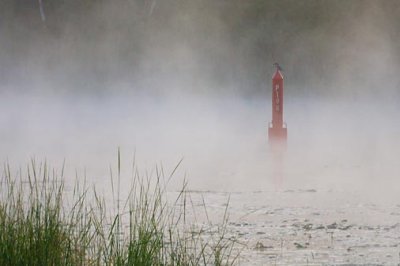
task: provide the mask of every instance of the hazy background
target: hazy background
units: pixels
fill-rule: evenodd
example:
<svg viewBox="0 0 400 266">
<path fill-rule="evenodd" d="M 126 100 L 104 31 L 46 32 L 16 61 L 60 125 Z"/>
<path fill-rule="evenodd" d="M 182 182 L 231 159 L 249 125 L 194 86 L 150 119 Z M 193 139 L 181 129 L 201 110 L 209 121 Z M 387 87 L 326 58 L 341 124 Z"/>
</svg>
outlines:
<svg viewBox="0 0 400 266">
<path fill-rule="evenodd" d="M 266 190 L 278 186 L 282 188 L 355 188 L 379 191 L 395 190 L 399 184 L 400 132 L 400 67 L 400 2 L 367 0 L 309 1 L 171 0 L 99 0 L 41 1 L 1 0 L 0 8 L 0 160 L 10 161 L 15 168 L 24 164 L 34 155 L 39 161 L 46 159 L 55 167 L 60 167 L 65 158 L 68 170 L 84 172 L 96 180 L 108 179 L 109 164 L 115 164 L 117 146 L 121 147 L 125 165 L 129 165 L 134 153 L 140 167 L 151 172 L 156 164 L 162 164 L 169 173 L 180 159 L 184 158 L 175 182 L 179 184 L 186 172 L 191 188 L 210 190 Z M 283 181 L 273 180 L 274 162 L 267 143 L 267 126 L 271 116 L 270 84 L 276 60 L 283 66 L 285 78 L 285 119 L 288 124 L 289 135 Z"/>
</svg>

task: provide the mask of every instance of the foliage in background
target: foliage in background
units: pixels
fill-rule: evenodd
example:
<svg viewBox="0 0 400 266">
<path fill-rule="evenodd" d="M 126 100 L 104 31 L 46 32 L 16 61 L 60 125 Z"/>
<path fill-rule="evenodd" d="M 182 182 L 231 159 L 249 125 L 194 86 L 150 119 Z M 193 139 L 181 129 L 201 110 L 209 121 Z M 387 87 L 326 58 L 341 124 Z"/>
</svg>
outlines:
<svg viewBox="0 0 400 266">
<path fill-rule="evenodd" d="M 3 37 L 0 46 L 0 79 L 4 82 L 42 82 L 43 76 L 47 85 L 55 82 L 56 86 L 41 86 L 40 90 L 99 93 L 116 89 L 115 83 L 134 83 L 134 91 L 170 92 L 174 87 L 199 93 L 238 92 L 243 95 L 251 95 L 264 90 L 269 81 L 273 62 L 278 61 L 290 75 L 288 82 L 296 86 L 295 92 L 302 94 L 312 91 L 316 93 L 328 93 L 320 88 L 333 82 L 335 95 L 347 92 L 338 85 L 338 80 L 355 79 L 362 87 L 370 84 L 365 79 L 371 73 L 376 73 L 376 69 L 364 69 L 379 58 L 384 62 L 378 69 L 386 73 L 400 64 L 400 35 L 399 30 L 400 2 L 395 0 L 378 1 L 372 0 L 273 0 L 267 1 L 217 0 L 188 1 L 182 0 L 130 0 L 126 1 L 84 0 L 42 0 L 46 21 L 42 22 L 38 1 L 5 0 L 0 3 L 0 32 Z M 31 86 L 20 86 L 15 89 L 29 90 Z"/>
</svg>

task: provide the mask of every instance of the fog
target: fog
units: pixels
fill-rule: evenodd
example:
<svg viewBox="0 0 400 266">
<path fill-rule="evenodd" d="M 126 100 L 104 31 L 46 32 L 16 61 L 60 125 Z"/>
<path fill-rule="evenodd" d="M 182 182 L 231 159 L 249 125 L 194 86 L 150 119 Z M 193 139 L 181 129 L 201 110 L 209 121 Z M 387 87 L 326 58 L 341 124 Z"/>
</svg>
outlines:
<svg viewBox="0 0 400 266">
<path fill-rule="evenodd" d="M 117 150 L 120 146 L 127 174 L 134 159 L 139 168 L 150 173 L 162 165 L 168 173 L 183 159 L 171 183 L 172 189 L 179 187 L 185 177 L 191 189 L 226 191 L 290 189 L 318 189 L 363 190 L 374 196 L 396 199 L 399 171 L 397 160 L 400 156 L 400 104 L 399 50 L 400 46 L 399 22 L 400 4 L 396 1 L 223 1 L 90 1 L 65 4 L 44 1 L 44 20 L 37 3 L 3 2 L 0 32 L 0 160 L 10 162 L 14 169 L 22 168 L 33 156 L 38 161 L 46 161 L 59 170 L 65 160 L 69 173 L 85 173 L 92 182 L 108 182 L 110 164 L 115 166 Z M 268 144 L 267 127 L 271 117 L 271 78 L 274 71 L 272 64 L 276 61 L 283 65 L 285 81 L 284 118 L 288 125 L 288 143 L 282 166 L 282 180 L 276 181 L 273 154 Z"/>
</svg>

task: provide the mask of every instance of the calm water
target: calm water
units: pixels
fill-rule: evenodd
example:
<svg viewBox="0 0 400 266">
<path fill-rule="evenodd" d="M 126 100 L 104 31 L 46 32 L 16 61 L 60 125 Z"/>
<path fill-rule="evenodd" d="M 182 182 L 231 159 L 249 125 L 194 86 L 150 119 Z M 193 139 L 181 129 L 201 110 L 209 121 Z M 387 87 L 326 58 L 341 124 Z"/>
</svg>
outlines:
<svg viewBox="0 0 400 266">
<path fill-rule="evenodd" d="M 228 199 L 229 203 L 228 211 L 229 215 L 228 231 L 243 245 L 238 245 L 241 251 L 240 265 L 398 265 L 400 261 L 400 202 L 378 202 L 361 194 L 339 191 L 320 191 L 312 190 L 283 191 L 279 192 L 271 191 L 224 193 L 210 192 L 193 192 L 191 196 L 197 209 L 197 220 L 201 217 L 203 200 L 207 209 L 209 220 L 205 220 L 212 223 L 217 223 L 222 221 Z"/>
</svg>

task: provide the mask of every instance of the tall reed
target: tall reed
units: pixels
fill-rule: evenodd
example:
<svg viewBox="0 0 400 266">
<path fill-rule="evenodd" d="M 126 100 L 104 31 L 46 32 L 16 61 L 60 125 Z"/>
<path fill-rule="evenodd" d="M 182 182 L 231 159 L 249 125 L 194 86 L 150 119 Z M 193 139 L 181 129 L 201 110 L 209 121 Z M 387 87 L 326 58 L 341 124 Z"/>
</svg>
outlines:
<svg viewBox="0 0 400 266">
<path fill-rule="evenodd" d="M 32 160 L 24 173 L 21 169 L 17 175 L 13 174 L 8 163 L 4 164 L 0 187 L 0 265 L 156 265 L 232 265 L 237 261 L 238 253 L 234 241 L 226 236 L 226 227 L 227 217 L 226 212 L 224 220 L 215 230 L 208 225 L 195 226 L 193 221 L 187 221 L 188 203 L 188 195 L 185 182 L 175 202 L 169 203 L 166 198 L 166 180 L 173 176 L 175 169 L 169 177 L 164 177 L 164 171 L 157 169 L 155 176 L 142 178 L 135 167 L 129 194 L 122 202 L 120 197 L 121 171 L 121 158 L 118 150 L 117 175 L 116 179 L 111 173 L 113 201 L 98 194 L 95 188 L 89 189 L 85 182 L 76 181 L 72 190 L 65 190 L 64 168 L 60 173 L 50 169 L 46 163 L 39 164 Z"/>
</svg>

